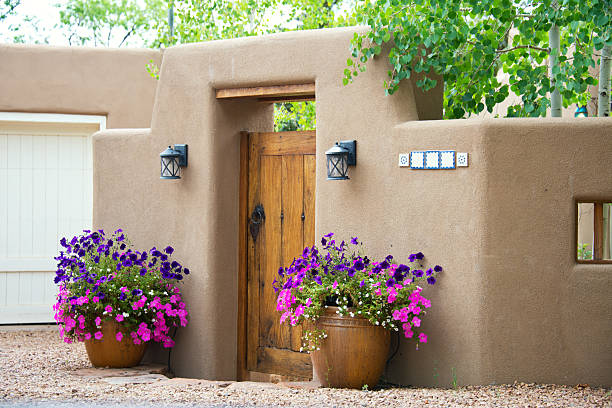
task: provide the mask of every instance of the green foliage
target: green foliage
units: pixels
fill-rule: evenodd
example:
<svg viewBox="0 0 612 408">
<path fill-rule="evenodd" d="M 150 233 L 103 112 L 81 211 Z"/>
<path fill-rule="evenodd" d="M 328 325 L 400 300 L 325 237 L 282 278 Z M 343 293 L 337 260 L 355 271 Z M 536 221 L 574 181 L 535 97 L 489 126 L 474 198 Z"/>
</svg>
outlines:
<svg viewBox="0 0 612 408">
<path fill-rule="evenodd" d="M 60 19 L 61 27 L 69 32 L 68 40 L 71 45 L 113 46 L 118 47 L 128 43 L 130 38 L 139 37 L 144 38 L 152 27 L 153 27 L 166 17 L 165 0 L 145 0 L 144 3 L 136 0 L 70 0 L 60 9 Z"/>
<path fill-rule="evenodd" d="M 156 46 L 234 38 L 259 35 L 298 29 L 306 29 L 352 25 L 356 21 L 351 12 L 352 8 L 347 6 L 351 0 L 173 0 L 169 0 L 173 5 L 175 22 L 172 35 L 169 31 L 169 26 L 163 22 L 157 25 L 158 34 L 155 42 Z"/>
<path fill-rule="evenodd" d="M 435 87 L 440 79 L 444 80 L 444 114 L 446 118 L 460 118 L 485 111 L 492 112 L 495 105 L 505 100 L 512 92 L 521 97 L 521 102 L 508 108 L 507 116 L 544 116 L 550 104 L 547 95 L 553 90 L 547 70 L 547 60 L 550 54 L 548 43 L 548 31 L 553 23 L 561 27 L 561 47 L 558 67 L 554 68 L 553 75 L 566 107 L 574 103 L 585 104 L 588 99 L 587 86 L 597 83 L 587 69 L 595 66 L 594 56 L 607 44 L 612 43 L 612 3 L 608 0 L 561 0 L 558 9 L 552 6 L 553 0 L 544 0 L 534 3 L 521 0 L 366 0 L 357 10 L 358 21 L 371 27 L 367 34 L 355 34 L 352 43 L 352 56 L 347 62 L 343 80 L 345 85 L 353 81 L 365 68 L 367 61 L 381 54 L 384 43 L 389 45 L 387 57 L 391 65 L 384 87 L 388 95 L 396 92 L 402 80 L 410 78 L 413 73 L 424 75 L 417 82 L 417 86 L 426 91 Z M 497 79 L 501 70 L 508 78 L 507 84 Z"/>
<path fill-rule="evenodd" d="M 588 249 L 588 244 L 578 244 L 577 253 L 577 259 L 580 260 L 589 260 L 593 259 L 592 255 L 592 251 Z"/>
<path fill-rule="evenodd" d="M 16 7 L 20 4 L 21 0 L 0 0 L 0 21 L 2 21 L 8 16 L 13 13 Z"/>
<path fill-rule="evenodd" d="M 274 131 L 314 130 L 316 127 L 315 102 L 309 102 L 295 102 L 277 103 L 274 107 Z"/>
<path fill-rule="evenodd" d="M 159 68 L 152 58 L 150 59 L 146 66 L 147 71 L 151 77 L 157 80 L 159 80 L 160 76 L 159 75 Z"/>
</svg>

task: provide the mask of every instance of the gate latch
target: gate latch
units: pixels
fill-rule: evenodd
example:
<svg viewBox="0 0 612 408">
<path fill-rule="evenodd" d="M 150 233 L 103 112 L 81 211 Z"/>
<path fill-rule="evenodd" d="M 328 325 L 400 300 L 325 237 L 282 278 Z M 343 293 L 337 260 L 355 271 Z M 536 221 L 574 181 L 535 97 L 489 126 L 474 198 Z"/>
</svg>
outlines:
<svg viewBox="0 0 612 408">
<path fill-rule="evenodd" d="M 259 229 L 261 224 L 265 221 L 265 214 L 263 206 L 261 204 L 257 204 L 252 213 L 249 222 L 249 229 L 254 242 L 259 234 Z"/>
</svg>

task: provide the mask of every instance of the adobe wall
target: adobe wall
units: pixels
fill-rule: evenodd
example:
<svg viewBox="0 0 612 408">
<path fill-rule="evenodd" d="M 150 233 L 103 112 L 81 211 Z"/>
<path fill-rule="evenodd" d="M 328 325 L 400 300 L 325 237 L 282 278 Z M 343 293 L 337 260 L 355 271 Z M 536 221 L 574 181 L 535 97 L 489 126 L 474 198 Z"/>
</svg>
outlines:
<svg viewBox="0 0 612 408">
<path fill-rule="evenodd" d="M 0 44 L 0 111 L 100 115 L 107 116 L 107 128 L 132 128 L 149 127 L 157 83 L 146 71 L 146 64 L 152 59 L 159 64 L 162 58 L 161 52 L 154 50 L 126 49 L 100 49 L 76 47 L 57 47 L 51 46 Z"/>
<path fill-rule="evenodd" d="M 121 226 L 129 232 L 133 241 L 143 246 L 173 243 L 178 258 L 193 271 L 184 287 L 191 313 L 190 328 L 179 331 L 177 346 L 172 354 L 172 364 L 178 375 L 220 379 L 236 379 L 238 237 L 239 135 L 241 130 L 260 131 L 273 130 L 272 106 L 252 101 L 216 101 L 214 88 L 222 88 L 315 82 L 317 103 L 317 158 L 324 157 L 324 152 L 337 140 L 358 139 L 359 153 L 364 159 L 358 167 L 362 172 L 372 171 L 377 165 L 366 158 L 376 150 L 382 136 L 390 133 L 394 124 L 423 117 L 441 117 L 441 104 L 426 100 L 417 107 L 410 85 L 392 97 L 386 97 L 381 89 L 386 67 L 383 61 L 379 61 L 358 78 L 357 84 L 345 87 L 340 80 L 348 54 L 348 43 L 355 29 L 341 29 L 284 33 L 270 36 L 185 45 L 167 49 L 164 54 L 150 135 L 142 133 L 139 141 L 128 142 L 132 146 L 116 155 L 106 153 L 120 140 L 130 138 L 128 134 L 105 132 L 94 137 L 94 158 L 110 167 L 131 168 L 138 157 L 139 169 L 129 173 L 131 178 L 118 186 L 113 176 L 97 166 L 96 171 L 94 220 L 97 226 L 109 229 Z M 189 165 L 179 183 L 159 180 L 159 154 L 167 145 L 186 142 L 189 146 Z M 330 183 L 319 180 L 326 173 L 324 160 L 317 159 L 317 218 L 327 220 L 327 213 L 339 210 L 330 206 Z M 359 187 L 359 183 L 348 183 L 341 187 Z M 130 201 L 129 207 L 119 200 L 121 196 Z M 318 235 L 323 224 L 317 221 Z"/>
<path fill-rule="evenodd" d="M 289 33 L 174 47 L 165 51 L 150 130 L 101 132 L 94 137 L 95 225 L 107 229 L 123 227 L 138 246 L 173 244 L 178 258 L 193 271 L 184 287 L 191 315 L 190 327 L 180 330 L 171 361 L 177 375 L 213 379 L 236 379 L 238 231 L 239 131 L 264 131 L 272 129 L 272 107 L 253 101 L 216 101 L 214 88 L 241 87 L 316 82 L 317 116 L 316 236 L 332 231 L 342 236 L 358 235 L 375 258 L 391 253 L 400 259 L 416 249 L 424 252 L 429 260 L 446 267 L 434 291 L 429 291 L 434 306 L 424 324 L 431 340 L 417 352 L 413 343 L 403 342 L 385 377 L 392 383 L 450 386 L 454 371 L 459 384 L 483 384 L 522 381 L 611 384 L 610 366 L 611 304 L 609 298 L 612 267 L 574 265 L 574 198 L 612 197 L 610 186 L 612 147 L 608 140 L 612 119 L 561 120 L 417 121 L 440 117 L 440 93 L 415 97 L 409 82 L 393 97 L 384 96 L 381 83 L 388 71 L 384 58 L 376 61 L 348 87 L 340 84 L 353 28 Z M 470 167 L 453 170 L 421 171 L 398 167 L 398 154 L 422 149 L 450 149 L 470 153 Z M 326 181 L 324 153 L 336 140 L 357 139 L 358 161 L 347 182 Z M 171 143 L 189 143 L 189 165 L 180 181 L 159 180 L 159 152 Z"/>
<path fill-rule="evenodd" d="M 612 384 L 612 344 L 609 340 L 612 335 L 612 265 L 579 265 L 575 263 L 575 199 L 612 199 L 612 147 L 609 142 L 612 119 L 595 118 L 573 119 L 500 119 L 480 121 L 410 122 L 396 126 L 392 147 L 372 160 L 379 160 L 412 150 L 448 149 L 469 152 L 469 167 L 443 171 L 406 170 L 388 164 L 383 172 L 398 184 L 386 192 L 397 197 L 379 211 L 387 214 L 388 224 L 367 232 L 368 240 L 401 242 L 403 247 L 416 243 L 427 256 L 446 267 L 433 292 L 434 305 L 425 324 L 432 329 L 429 343 L 416 352 L 412 343 L 404 342 L 386 374 L 390 382 L 422 385 L 451 384 L 453 370 L 459 384 L 479 384 L 523 382 L 604 385 Z M 380 180 L 370 180 L 368 175 L 363 190 L 378 189 L 372 196 L 381 197 Z M 350 219 L 363 211 L 356 209 L 345 215 Z M 359 203 L 366 199 L 365 195 L 352 198 Z"/>
<path fill-rule="evenodd" d="M 487 205 L 483 215 L 487 227 L 482 232 L 482 270 L 489 272 L 482 282 L 487 296 L 485 308 L 487 354 L 484 361 L 485 383 L 514 381 L 601 385 L 612 385 L 612 296 L 612 265 L 592 265 L 576 264 L 575 199 L 609 200 L 612 196 L 612 147 L 610 143 L 612 118 L 589 118 L 558 120 L 501 120 L 487 123 L 487 187 L 484 192 Z"/>
</svg>

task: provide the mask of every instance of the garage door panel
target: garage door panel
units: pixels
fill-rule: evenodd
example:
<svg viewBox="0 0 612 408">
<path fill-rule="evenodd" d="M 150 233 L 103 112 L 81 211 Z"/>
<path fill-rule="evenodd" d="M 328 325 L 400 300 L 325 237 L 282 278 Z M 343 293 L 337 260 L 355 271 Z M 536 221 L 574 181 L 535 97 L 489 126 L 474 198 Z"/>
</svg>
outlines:
<svg viewBox="0 0 612 408">
<path fill-rule="evenodd" d="M 20 250 L 19 246 L 20 242 L 19 237 L 19 218 L 21 210 L 19 205 L 20 179 L 20 171 L 15 168 L 9 167 L 6 174 L 7 190 L 7 212 L 8 216 L 7 223 L 7 244 L 6 249 L 7 257 L 18 257 L 20 254 Z"/>
<path fill-rule="evenodd" d="M 47 169 L 52 169 L 50 168 L 57 169 L 58 167 L 58 163 L 59 157 L 58 159 L 59 149 L 58 145 L 59 143 L 59 136 L 55 135 L 48 135 L 44 137 L 45 145 L 45 164 Z"/>
<path fill-rule="evenodd" d="M 3 306 L 7 304 L 7 274 L 2 272 L 0 272 L 0 306 Z"/>
<path fill-rule="evenodd" d="M 55 169 L 47 169 L 45 181 L 45 213 L 44 222 L 45 226 L 44 233 L 44 246 L 46 249 L 45 254 L 58 253 L 58 210 L 59 188 L 59 172 L 56 167 Z"/>
<path fill-rule="evenodd" d="M 19 256 L 31 257 L 33 254 L 33 246 L 32 242 L 33 236 L 33 205 L 32 201 L 33 197 L 33 170 L 30 168 L 24 168 L 20 170 L 19 180 L 20 194 L 14 198 L 19 208 L 19 213 L 18 230 L 15 231 L 19 238 Z"/>
<path fill-rule="evenodd" d="M 32 282 L 33 278 L 32 276 L 33 272 L 18 272 L 17 274 L 19 277 L 19 293 L 18 304 L 32 304 L 33 302 L 32 295 L 31 290 L 32 292 Z"/>
<path fill-rule="evenodd" d="M 46 207 L 45 209 L 46 197 L 45 195 L 46 189 L 45 185 L 46 173 L 44 169 L 33 169 L 32 206 L 32 211 L 35 228 L 32 241 L 32 256 L 36 256 L 39 257 L 49 253 L 45 245 L 44 239 L 47 226 L 46 223 Z"/>
<path fill-rule="evenodd" d="M 20 160 L 19 166 L 23 169 L 30 169 L 31 171 L 33 165 L 32 154 L 33 143 L 32 142 L 33 136 L 29 135 L 21 135 L 17 137 L 20 142 L 20 148 L 19 152 Z"/>
<path fill-rule="evenodd" d="M 74 125 L 64 134 L 58 134 L 57 124 L 50 132 L 43 124 L 32 122 L 32 131 L 26 126 L 7 130 L 0 117 L 0 191 L 7 193 L 0 195 L 0 324 L 17 323 L 49 322 L 53 320 L 52 306 L 58 290 L 53 281 L 56 262 L 52 258 L 58 254 L 60 238 L 72 236 L 91 226 L 93 193 L 91 138 L 92 126 L 83 127 L 82 133 L 75 131 Z"/>
<path fill-rule="evenodd" d="M 8 226 L 8 194 L 0 194 L 0 226 Z M 8 228 L 0 227 L 0 259 L 5 258 L 7 254 L 7 238 Z M 4 192 L 8 192 L 8 183 L 7 185 L 8 171 L 5 164 L 4 169 L 0 163 L 0 191 Z M 4 164 L 6 163 L 5 158 L 2 160 L 3 153 L 1 141 L 3 135 L 0 135 L 0 159 Z"/>
<path fill-rule="evenodd" d="M 19 273 L 13 272 L 8 273 L 4 273 L 6 277 L 6 286 L 5 290 L 6 294 L 6 304 L 8 305 L 15 304 L 19 304 L 19 292 L 18 287 L 19 289 L 20 278 Z"/>
<path fill-rule="evenodd" d="M 6 154 L 7 160 L 7 168 L 12 169 L 19 169 L 21 165 L 21 158 L 20 154 L 21 148 L 20 136 L 11 134 L 7 134 L 7 150 Z"/>
</svg>

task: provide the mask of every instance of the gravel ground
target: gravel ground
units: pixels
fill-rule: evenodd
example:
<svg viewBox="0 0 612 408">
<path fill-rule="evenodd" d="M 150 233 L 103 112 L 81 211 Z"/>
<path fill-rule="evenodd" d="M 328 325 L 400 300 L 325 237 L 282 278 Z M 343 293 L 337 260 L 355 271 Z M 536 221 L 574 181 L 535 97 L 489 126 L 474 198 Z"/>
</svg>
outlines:
<svg viewBox="0 0 612 408">
<path fill-rule="evenodd" d="M 296 389 L 268 383 L 244 383 L 186 380 L 176 379 L 147 384 L 135 384 L 115 385 L 107 383 L 98 378 L 79 375 L 78 371 L 90 367 L 83 345 L 69 345 L 61 342 L 56 330 L 15 330 L 9 331 L 5 329 L 0 332 L 0 406 L 42 406 L 46 407 L 103 406 L 141 407 L 152 406 L 185 407 L 189 406 L 210 407 L 274 407 L 283 406 L 306 407 L 439 407 L 612 407 L 612 390 L 599 388 L 527 384 L 502 385 L 479 387 L 462 387 L 456 390 L 427 388 L 394 388 L 375 391 L 321 389 Z"/>
</svg>

